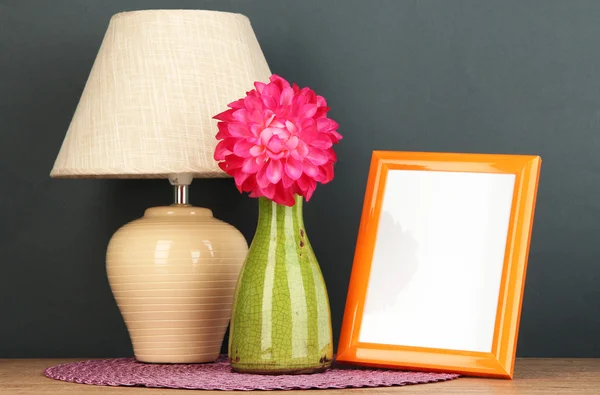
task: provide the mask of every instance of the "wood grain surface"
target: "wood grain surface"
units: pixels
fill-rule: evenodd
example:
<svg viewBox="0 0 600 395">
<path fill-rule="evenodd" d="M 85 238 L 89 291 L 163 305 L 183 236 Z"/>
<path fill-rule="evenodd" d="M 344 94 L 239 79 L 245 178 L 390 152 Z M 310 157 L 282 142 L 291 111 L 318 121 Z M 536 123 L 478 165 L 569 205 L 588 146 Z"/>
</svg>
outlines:
<svg viewBox="0 0 600 395">
<path fill-rule="evenodd" d="M 343 392 L 379 394 L 477 394 L 481 395 L 494 394 L 508 395 L 513 394 L 525 395 L 532 394 L 576 394 L 581 395 L 600 394 L 600 359 L 518 359 L 516 364 L 515 380 L 463 378 L 446 382 L 398 387 L 340 390 L 319 390 L 319 394 L 339 394 Z M 45 368 L 61 363 L 76 361 L 73 359 L 0 359 L 0 394 L 4 395 L 13 394 L 26 395 L 98 393 L 107 394 L 151 395 L 156 394 L 191 394 L 190 390 L 159 389 L 119 387 L 105 387 L 61 382 L 44 377 L 42 373 Z M 206 395 L 223 395 L 223 391 L 206 391 Z M 290 395 L 306 391 L 284 391 Z"/>
</svg>

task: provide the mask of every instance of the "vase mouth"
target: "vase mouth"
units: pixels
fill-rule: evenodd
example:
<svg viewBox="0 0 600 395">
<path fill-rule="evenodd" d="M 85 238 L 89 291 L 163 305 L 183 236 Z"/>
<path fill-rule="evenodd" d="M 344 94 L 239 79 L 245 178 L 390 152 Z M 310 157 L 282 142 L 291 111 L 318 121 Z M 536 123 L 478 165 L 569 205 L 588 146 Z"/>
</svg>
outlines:
<svg viewBox="0 0 600 395">
<path fill-rule="evenodd" d="M 207 218 L 213 216 L 212 211 L 210 209 L 188 205 L 174 205 L 170 206 L 161 206 L 149 208 L 145 210 L 144 217 L 177 217 L 200 218 Z"/>
<path fill-rule="evenodd" d="M 278 206 L 285 207 L 289 207 L 291 208 L 303 203 L 304 201 L 304 197 L 300 195 L 296 194 L 294 194 L 294 201 L 295 201 L 294 205 L 290 206 L 285 205 L 285 204 L 278 203 L 271 199 L 267 197 L 263 196 L 258 197 L 258 200 L 268 202 Z"/>
</svg>

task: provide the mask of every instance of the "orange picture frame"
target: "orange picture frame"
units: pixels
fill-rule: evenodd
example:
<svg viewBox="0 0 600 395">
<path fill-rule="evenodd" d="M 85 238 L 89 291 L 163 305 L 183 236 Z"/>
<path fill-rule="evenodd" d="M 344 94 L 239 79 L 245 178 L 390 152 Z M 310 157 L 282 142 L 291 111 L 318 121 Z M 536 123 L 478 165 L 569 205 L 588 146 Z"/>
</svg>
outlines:
<svg viewBox="0 0 600 395">
<path fill-rule="evenodd" d="M 451 372 L 474 376 L 512 378 L 524 286 L 541 160 L 540 156 L 477 154 L 373 151 L 361 220 L 336 361 L 358 365 L 428 371 Z M 514 174 L 515 178 L 497 308 L 491 352 L 466 351 L 360 342 L 359 338 L 367 294 L 368 285 L 386 182 L 389 170 L 401 170 Z"/>
</svg>

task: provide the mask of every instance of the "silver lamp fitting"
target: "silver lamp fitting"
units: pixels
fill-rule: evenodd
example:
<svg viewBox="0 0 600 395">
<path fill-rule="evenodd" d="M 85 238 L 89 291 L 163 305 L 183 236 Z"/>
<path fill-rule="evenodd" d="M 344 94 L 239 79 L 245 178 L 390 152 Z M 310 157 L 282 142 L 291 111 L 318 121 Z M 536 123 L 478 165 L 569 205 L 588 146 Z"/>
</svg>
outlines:
<svg viewBox="0 0 600 395">
<path fill-rule="evenodd" d="M 193 176 L 188 174 L 181 174 L 177 175 L 169 175 L 169 181 L 174 188 L 174 201 L 173 205 L 189 205 L 189 186 L 193 180 Z"/>
</svg>

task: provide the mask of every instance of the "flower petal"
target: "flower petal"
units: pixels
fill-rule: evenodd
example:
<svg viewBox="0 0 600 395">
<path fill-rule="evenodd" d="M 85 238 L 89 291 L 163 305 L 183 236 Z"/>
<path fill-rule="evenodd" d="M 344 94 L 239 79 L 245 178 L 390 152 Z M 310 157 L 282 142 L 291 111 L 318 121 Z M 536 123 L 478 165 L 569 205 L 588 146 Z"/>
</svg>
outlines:
<svg viewBox="0 0 600 395">
<path fill-rule="evenodd" d="M 293 186 L 295 180 L 294 180 L 291 178 L 285 173 L 283 173 L 282 179 L 282 183 L 285 188 L 289 188 L 292 186 Z"/>
<path fill-rule="evenodd" d="M 267 151 L 267 156 L 272 159 L 275 160 L 279 160 L 285 157 L 286 152 L 285 151 L 281 151 L 281 152 L 275 154 L 269 151 Z"/>
<path fill-rule="evenodd" d="M 245 159 L 242 167 L 242 171 L 251 174 L 257 173 L 263 166 L 264 161 L 264 157 L 249 157 Z"/>
<path fill-rule="evenodd" d="M 296 125 L 288 120 L 286 120 L 285 125 L 287 129 L 292 135 L 297 133 L 297 129 Z"/>
<path fill-rule="evenodd" d="M 272 97 L 278 104 L 281 91 L 277 85 L 270 83 L 263 89 L 262 95 L 268 96 Z"/>
<path fill-rule="evenodd" d="M 292 88 L 291 87 L 287 87 L 282 90 L 280 97 L 279 104 L 284 107 L 288 107 L 292 105 L 292 101 L 294 96 L 294 92 Z"/>
<path fill-rule="evenodd" d="M 213 119 L 214 119 L 226 122 L 234 122 L 233 113 L 238 110 L 233 109 L 229 109 L 227 110 L 222 112 L 214 116 Z"/>
<path fill-rule="evenodd" d="M 294 191 L 289 188 L 285 188 L 282 184 L 276 184 L 276 191 L 273 199 L 276 203 L 291 207 L 295 204 Z"/>
<path fill-rule="evenodd" d="M 228 104 L 228 108 L 229 107 L 233 109 L 239 109 L 244 108 L 244 98 L 237 100 Z"/>
<path fill-rule="evenodd" d="M 270 143 L 269 142 L 274 134 L 274 129 L 272 128 L 264 128 L 260 134 L 260 142 L 262 145 L 266 146 Z"/>
<path fill-rule="evenodd" d="M 263 112 L 260 110 L 254 110 L 249 113 L 248 117 L 248 121 L 249 123 L 262 124 L 264 119 L 263 116 Z"/>
<path fill-rule="evenodd" d="M 225 161 L 221 162 L 219 162 L 219 167 L 228 174 L 233 175 L 234 172 L 240 170 L 243 165 L 245 159 L 237 157 L 234 155 L 229 155 L 231 156 L 227 156 Z"/>
<path fill-rule="evenodd" d="M 265 150 L 264 146 L 258 145 L 253 145 L 249 150 L 250 155 L 255 156 L 259 156 L 264 154 Z"/>
<path fill-rule="evenodd" d="M 331 147 L 333 144 L 330 138 L 327 137 L 327 135 L 323 134 L 323 136 L 320 136 L 311 142 L 311 146 L 314 147 L 325 150 Z"/>
<path fill-rule="evenodd" d="M 255 177 L 248 177 L 244 182 L 242 185 L 242 191 L 247 192 L 252 192 L 252 191 L 257 189 L 258 188 Z"/>
<path fill-rule="evenodd" d="M 252 133 L 244 123 L 238 122 L 230 122 L 232 123 L 228 123 L 228 128 L 229 132 L 232 137 L 252 137 L 253 135 Z"/>
<path fill-rule="evenodd" d="M 309 125 L 305 127 L 304 127 L 298 136 L 301 140 L 308 144 L 312 144 L 310 143 L 315 139 L 319 137 L 319 134 L 316 128 L 317 127 L 313 125 Z"/>
<path fill-rule="evenodd" d="M 285 141 L 291 136 L 287 128 L 274 128 L 274 132 L 278 137 L 284 141 Z"/>
<path fill-rule="evenodd" d="M 280 136 L 275 135 L 270 138 L 270 139 L 266 147 L 269 151 L 275 154 L 279 153 L 283 150 L 284 146 L 284 145 L 279 137 Z"/>
<path fill-rule="evenodd" d="M 268 186 L 259 189 L 259 193 L 263 196 L 273 200 L 275 195 L 276 189 L 276 185 L 274 184 L 269 184 Z"/>
<path fill-rule="evenodd" d="M 228 123 L 224 122 L 219 122 L 217 125 L 218 129 L 218 133 L 216 134 L 216 138 L 217 140 L 221 140 L 226 138 L 231 137 L 228 126 Z"/>
<path fill-rule="evenodd" d="M 277 86 L 282 90 L 290 86 L 289 82 L 283 78 L 278 75 L 274 74 L 270 76 L 270 81 L 272 84 Z"/>
<path fill-rule="evenodd" d="M 233 153 L 236 155 L 240 157 L 246 158 L 252 156 L 250 152 L 250 149 L 254 147 L 256 145 L 252 143 L 245 139 L 239 139 L 235 144 L 233 147 Z"/>
<path fill-rule="evenodd" d="M 250 130 L 253 136 L 256 137 L 260 136 L 260 135 L 264 129 L 265 128 L 261 125 L 256 123 L 254 123 L 250 125 Z"/>
<path fill-rule="evenodd" d="M 339 126 L 337 122 L 329 118 L 320 118 L 316 120 L 316 125 L 319 132 L 326 132 L 333 131 L 337 130 Z"/>
<path fill-rule="evenodd" d="M 316 105 L 317 101 L 317 96 L 315 92 L 311 89 L 307 87 L 306 90 L 307 103 L 312 103 Z"/>
<path fill-rule="evenodd" d="M 333 149 L 331 148 L 327 149 L 326 151 L 329 158 L 329 162 L 335 163 L 336 161 L 337 163 L 337 155 Z"/>
<path fill-rule="evenodd" d="M 300 142 L 297 136 L 293 136 L 289 137 L 285 144 L 288 150 L 293 150 L 297 148 Z"/>
<path fill-rule="evenodd" d="M 271 123 L 267 126 L 274 128 L 284 128 L 285 126 L 286 125 L 282 122 L 276 119 L 275 119 L 271 121 Z"/>
<path fill-rule="evenodd" d="M 317 111 L 313 118 L 318 119 L 325 118 L 327 113 L 330 109 L 329 107 L 325 106 L 323 107 L 319 107 L 318 106 Z"/>
<path fill-rule="evenodd" d="M 311 178 L 306 175 L 303 175 L 297 182 L 298 190 L 298 194 L 299 194 L 305 197 L 306 201 L 310 200 L 311 197 L 316 187 L 316 182 Z"/>
<path fill-rule="evenodd" d="M 254 96 L 246 96 L 244 100 L 245 107 L 250 110 L 253 111 L 261 111 L 263 108 L 263 103 L 258 97 Z"/>
<path fill-rule="evenodd" d="M 326 151 L 315 147 L 311 147 L 306 157 L 311 163 L 318 166 L 327 163 L 329 156 Z"/>
<path fill-rule="evenodd" d="M 307 202 L 310 201 L 311 198 L 316 188 L 316 182 L 312 181 L 307 190 L 305 196 L 304 194 L 305 199 Z"/>
<path fill-rule="evenodd" d="M 302 168 L 304 173 L 310 177 L 316 177 L 319 175 L 319 171 L 318 167 L 306 159 L 302 164 Z"/>
<path fill-rule="evenodd" d="M 307 155 L 309 151 L 308 147 L 304 142 L 300 140 L 298 145 L 295 150 L 291 150 L 291 156 L 299 160 L 304 160 L 304 159 Z"/>
<path fill-rule="evenodd" d="M 273 97 L 263 95 L 261 98 L 263 103 L 265 107 L 273 111 L 275 111 L 277 108 L 277 103 Z"/>
<path fill-rule="evenodd" d="M 267 187 L 271 184 L 269 180 L 266 175 L 266 169 L 268 166 L 268 164 L 261 167 L 256 174 L 256 180 L 258 187 L 262 188 L 266 188 Z"/>
<path fill-rule="evenodd" d="M 264 88 L 267 84 L 258 81 L 254 83 L 254 86 L 258 93 L 261 94 L 262 94 Z"/>
<path fill-rule="evenodd" d="M 226 162 L 219 162 L 218 165 L 223 171 L 227 173 L 228 165 Z"/>
<path fill-rule="evenodd" d="M 250 175 L 249 174 L 242 171 L 238 171 L 235 175 L 234 178 L 234 183 L 235 181 L 236 186 L 240 193 L 243 192 L 243 185 Z"/>
<path fill-rule="evenodd" d="M 322 176 L 322 180 L 320 181 L 323 185 L 331 181 L 334 177 L 334 163 L 332 162 L 328 162 L 320 168 L 322 172 L 325 172 Z"/>
<path fill-rule="evenodd" d="M 300 178 L 302 175 L 302 163 L 303 162 L 291 156 L 287 158 L 285 168 L 285 172 L 292 180 L 296 180 Z"/>
<path fill-rule="evenodd" d="M 333 143 L 337 143 L 344 137 L 336 131 L 331 131 L 327 134 L 329 134 L 330 138 L 332 138 Z"/>
<path fill-rule="evenodd" d="M 315 115 L 317 111 L 317 107 L 315 104 L 310 103 L 303 105 L 300 109 L 299 114 L 298 114 L 300 118 L 311 118 Z"/>
<path fill-rule="evenodd" d="M 235 121 L 240 122 L 246 124 L 249 122 L 248 116 L 248 112 L 244 107 L 243 109 L 239 109 L 237 110 L 233 113 L 233 117 Z"/>
<path fill-rule="evenodd" d="M 274 184 L 279 182 L 281 180 L 283 168 L 282 164 L 280 160 L 270 160 L 266 170 L 266 176 L 269 181 Z"/>
<path fill-rule="evenodd" d="M 227 156 L 231 155 L 233 152 L 233 139 L 227 139 L 220 141 L 215 148 L 214 157 L 215 161 L 225 160 Z"/>
<path fill-rule="evenodd" d="M 269 110 L 266 112 L 268 116 L 266 117 L 265 126 L 266 127 L 272 126 L 271 125 L 272 123 L 276 116 L 276 115 Z"/>
</svg>

